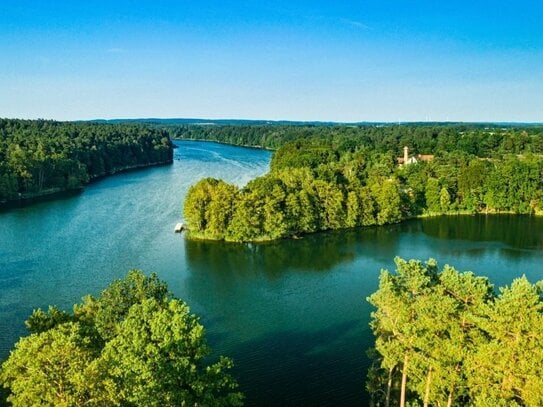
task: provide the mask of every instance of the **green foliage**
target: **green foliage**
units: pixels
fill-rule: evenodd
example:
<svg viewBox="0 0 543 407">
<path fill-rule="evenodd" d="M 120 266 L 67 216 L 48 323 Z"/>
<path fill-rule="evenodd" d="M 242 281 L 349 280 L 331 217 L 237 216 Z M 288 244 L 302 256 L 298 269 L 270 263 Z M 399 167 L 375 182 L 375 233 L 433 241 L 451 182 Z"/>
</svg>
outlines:
<svg viewBox="0 0 543 407">
<path fill-rule="evenodd" d="M 435 178 L 428 178 L 426 186 L 425 196 L 426 200 L 426 207 L 428 211 L 435 213 L 441 212 L 440 195 L 439 181 Z"/>
<path fill-rule="evenodd" d="M 527 126 L 517 127 L 500 125 L 499 127 L 487 124 L 412 123 L 399 125 L 393 124 L 371 124 L 349 125 L 303 124 L 203 125 L 192 125 L 160 124 L 154 126 L 167 131 L 173 139 L 184 139 L 217 141 L 229 144 L 277 149 L 291 143 L 295 148 L 285 150 L 272 161 L 273 169 L 284 168 L 296 163 L 295 167 L 316 167 L 320 163 L 329 162 L 332 156 L 363 147 L 382 153 L 393 152 L 394 156 L 401 156 L 405 145 L 414 151 L 424 154 L 460 151 L 468 155 L 490 158 L 508 154 L 543 154 L 543 128 L 539 126 Z M 314 143 L 322 140 L 326 142 L 321 145 Z M 311 150 L 312 154 L 305 154 Z"/>
<path fill-rule="evenodd" d="M 300 139 L 283 148 L 279 149 L 273 157 L 271 165 L 272 170 L 278 170 L 286 168 L 307 168 L 316 169 L 319 165 L 327 163 L 336 159 L 337 155 L 331 145 L 309 139 Z"/>
<path fill-rule="evenodd" d="M 500 289 L 500 295 L 492 304 L 488 304 L 484 318 L 480 322 L 481 328 L 490 339 L 481 345 L 477 352 L 473 353 L 468 360 L 467 368 L 470 373 L 468 377 L 468 384 L 476 405 L 483 405 L 490 400 L 499 400 L 509 402 L 515 401 L 521 405 L 530 406 L 543 406 L 543 304 L 541 284 L 531 285 L 524 276 L 513 281 L 511 286 Z"/>
<path fill-rule="evenodd" d="M 365 175 L 367 169 L 365 165 L 352 165 L 351 161 L 339 163 L 320 164 L 316 170 L 307 167 L 282 169 L 275 171 L 251 181 L 247 186 L 239 190 L 234 186 L 215 179 L 203 179 L 190 188 L 184 204 L 184 216 L 189 225 L 191 238 L 224 240 L 237 242 L 270 240 L 323 230 L 329 230 L 378 224 L 395 223 L 404 218 L 399 181 L 395 178 L 366 180 Z"/>
<path fill-rule="evenodd" d="M 162 130 L 136 125 L 118 125 L 87 123 L 72 123 L 38 120 L 18 120 L 0 119 L 0 202 L 42 195 L 48 193 L 78 188 L 95 178 L 115 173 L 124 169 L 160 163 L 171 162 L 173 155 L 172 145 L 167 133 Z"/>
<path fill-rule="evenodd" d="M 439 204 L 441 212 L 446 213 L 449 209 L 451 202 L 451 198 L 447 188 L 443 187 L 442 187 L 439 194 Z"/>
<path fill-rule="evenodd" d="M 301 138 L 291 141 L 291 133 L 282 135 L 284 143 L 273 155 L 271 172 L 250 182 L 246 187 L 239 190 L 234 186 L 214 179 L 204 179 L 190 189 L 184 205 L 184 214 L 190 228 L 190 237 L 195 238 L 241 242 L 270 240 L 318 231 L 395 223 L 414 216 L 426 214 L 434 215 L 462 212 L 502 212 L 533 213 L 541 211 L 543 194 L 543 161 L 530 153 L 525 156 L 508 155 L 498 158 L 482 159 L 463 150 L 447 151 L 425 151 L 435 153 L 435 159 L 430 162 L 420 162 L 397 167 L 393 152 L 398 149 L 397 140 L 403 140 L 399 133 L 387 142 L 385 153 L 382 140 L 365 136 L 371 128 L 324 127 L 312 128 L 306 133 L 297 127 L 288 128 Z M 445 134 L 450 135 L 451 129 L 439 127 Z M 211 133 L 218 138 L 222 134 L 215 129 Z M 415 133 L 423 132 L 425 126 L 416 129 Z M 468 151 L 474 150 L 470 140 Z M 439 139 L 442 135 L 438 132 L 435 136 Z"/>
<path fill-rule="evenodd" d="M 238 189 L 234 185 L 230 185 L 222 181 L 210 178 L 207 178 L 200 181 L 189 189 L 186 199 L 184 209 L 184 217 L 191 226 L 194 233 L 199 235 L 203 238 L 219 240 L 223 239 L 230 220 L 234 214 L 236 200 L 240 199 L 238 195 Z"/>
<path fill-rule="evenodd" d="M 489 175 L 485 198 L 485 202 L 487 206 L 497 211 L 509 211 L 519 213 L 531 213 L 537 208 L 541 207 L 542 190 L 543 160 L 530 156 L 523 159 L 519 159 L 515 157 L 508 157 L 503 161 L 496 163 L 494 169 Z"/>
<path fill-rule="evenodd" d="M 51 329 L 60 324 L 71 321 L 72 317 L 67 313 L 59 309 L 55 306 L 49 306 L 48 310 L 49 311 L 45 312 L 41 309 L 36 309 L 25 323 L 26 326 L 30 333 L 40 333 Z"/>
<path fill-rule="evenodd" d="M 163 305 L 153 297 L 133 306 L 119 328 L 119 334 L 106 344 L 102 353 L 101 366 L 109 371 L 114 391 L 112 396 L 118 404 L 127 403 L 151 407 L 192 405 L 227 406 L 240 404 L 241 396 L 237 393 L 232 393 L 236 388 L 235 383 L 223 372 L 232 367 L 231 361 L 222 357 L 217 363 L 204 367 L 203 360 L 210 352 L 205 341 L 203 328 L 185 304 L 177 300 L 172 300 Z"/>
<path fill-rule="evenodd" d="M 216 180 L 205 180 L 191 191 L 185 202 L 184 211 L 193 238 L 235 241 L 263 241 L 317 231 L 394 223 L 417 215 L 488 212 L 538 213 L 542 211 L 543 187 L 543 163 L 541 159 L 543 132 L 540 127 L 510 128 L 492 128 L 476 125 L 428 125 L 382 126 L 276 125 L 164 126 L 173 138 L 216 140 L 227 143 L 277 148 L 273 156 L 270 173 L 253 181 L 240 190 Z M 430 162 L 421 162 L 398 167 L 395 158 L 401 154 L 405 144 L 415 153 L 433 154 L 435 158 Z M 209 226 L 211 212 L 215 212 L 218 221 Z"/>
<path fill-rule="evenodd" d="M 403 217 L 401 205 L 400 185 L 397 179 L 390 178 L 390 179 L 381 180 L 381 182 L 375 183 L 371 186 L 374 199 L 377 209 L 376 223 L 379 225 L 394 223 L 401 221 Z"/>
<path fill-rule="evenodd" d="M 491 171 L 489 162 L 485 160 L 470 160 L 468 164 L 460 167 L 458 177 L 458 194 L 461 201 L 466 209 L 475 212 L 480 211 L 483 206 L 485 187 L 488 175 Z"/>
<path fill-rule="evenodd" d="M 486 278 L 476 276 L 470 272 L 461 273 L 446 265 L 440 273 L 432 260 L 425 265 L 418 261 L 396 259 L 396 272 L 381 271 L 379 289 L 367 300 L 377 308 L 372 314 L 371 326 L 376 338 L 374 358 L 376 362 L 369 377 L 368 388 L 372 391 L 374 400 L 384 402 L 388 393 L 390 405 L 403 397 L 414 404 L 460 406 L 540 406 L 543 402 L 543 310 L 542 283 L 532 284 L 524 277 L 516 280 L 497 295 Z M 394 386 L 401 381 L 405 385 Z"/>
<path fill-rule="evenodd" d="M 114 281 L 96 298 L 90 295 L 84 297 L 82 304 L 78 304 L 74 305 L 74 314 L 77 319 L 85 322 L 94 328 L 102 341 L 107 342 L 117 335 L 120 324 L 126 317 L 132 307 L 148 299 L 154 299 L 161 303 L 167 301 L 171 296 L 165 283 L 161 282 L 155 274 L 146 277 L 139 271 L 133 270 L 128 272 L 127 276 L 123 279 Z"/>
<path fill-rule="evenodd" d="M 10 389 L 11 394 L 7 399 L 15 406 L 31 406 L 35 405 L 74 406 L 82 405 L 92 397 L 92 389 L 95 385 L 93 375 L 88 372 L 89 366 L 97 355 L 93 352 L 89 339 L 82 336 L 79 324 L 69 322 L 60 325 L 56 328 L 23 338 L 17 343 L 8 360 L 3 364 L 0 379 L 6 387 Z"/>
<path fill-rule="evenodd" d="M 230 359 L 222 357 L 210 364 L 210 350 L 205 340 L 203 327 L 182 301 L 173 298 L 166 285 L 154 275 L 146 277 L 139 271 L 130 271 L 124 280 L 115 281 L 96 298 L 87 295 L 81 304 L 74 305 L 74 314 L 70 315 L 50 306 L 47 313 L 36 309 L 27 322 L 31 335 L 20 340 L 1 369 L 0 381 L 10 392 L 8 399 L 14 406 L 43 405 L 68 406 L 182 406 L 186 405 L 231 406 L 242 405 L 243 397 L 237 390 L 237 384 L 227 372 L 233 365 Z"/>
</svg>

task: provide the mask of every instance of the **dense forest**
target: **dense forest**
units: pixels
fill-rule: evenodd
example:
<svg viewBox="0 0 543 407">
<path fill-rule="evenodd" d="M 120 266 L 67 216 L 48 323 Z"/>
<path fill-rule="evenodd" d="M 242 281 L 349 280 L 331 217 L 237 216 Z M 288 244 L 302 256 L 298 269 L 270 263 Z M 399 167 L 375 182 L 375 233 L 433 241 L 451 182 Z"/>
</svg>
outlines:
<svg viewBox="0 0 543 407">
<path fill-rule="evenodd" d="M 500 126 L 485 124 L 411 123 L 398 125 L 390 124 L 341 125 L 291 124 L 275 124 L 234 125 L 214 124 L 197 125 L 193 124 L 179 125 L 154 125 L 170 133 L 171 138 L 178 139 L 215 141 L 229 144 L 276 149 L 287 143 L 300 139 L 324 139 L 336 144 L 346 142 L 371 149 L 377 152 L 401 154 L 403 146 L 408 146 L 415 152 L 423 154 L 433 154 L 437 151 L 460 151 L 480 157 L 494 157 L 504 154 L 520 154 L 530 152 L 543 155 L 543 126 L 526 126 L 516 127 L 504 125 Z"/>
<path fill-rule="evenodd" d="M 0 384 L 8 390 L 7 401 L 14 406 L 147 406 L 151 407 L 184 406 L 238 406 L 243 404 L 243 395 L 237 390 L 238 385 L 228 372 L 234 364 L 226 357 L 211 358 L 203 327 L 184 302 L 173 297 L 167 286 L 154 275 L 147 277 L 141 271 L 133 270 L 123 279 L 112 282 L 98 297 L 84 296 L 82 303 L 74 305 L 73 313 L 66 313 L 53 306 L 47 311 L 36 309 L 26 322 L 30 335 L 20 339 L 0 370 Z"/>
<path fill-rule="evenodd" d="M 0 119 L 0 203 L 8 201 L 49 194 L 55 192 L 79 188 L 91 180 L 126 169 L 171 162 L 173 155 L 173 147 L 167 132 L 153 127 L 139 125 L 117 124 L 103 124 L 33 120 Z"/>
<path fill-rule="evenodd" d="M 459 272 L 449 265 L 439 271 L 436 262 L 431 260 L 424 264 L 416 260 L 407 261 L 397 258 L 396 272 L 382 271 L 378 290 L 367 300 L 377 308 L 372 314 L 371 326 L 376 338 L 375 349 L 370 352 L 375 362 L 368 375 L 367 389 L 372 396 L 373 405 L 390 406 L 509 406 L 537 407 L 543 404 L 543 282 L 532 284 L 524 277 L 514 280 L 511 286 L 502 288 L 496 293 L 487 278 L 477 276 L 470 272 Z"/>
<path fill-rule="evenodd" d="M 439 127 L 407 126 L 404 133 L 399 127 L 354 128 L 323 127 L 295 129 L 285 138 L 300 137 L 282 145 L 274 153 L 269 173 L 250 182 L 241 189 L 217 179 L 203 179 L 189 190 L 184 206 L 184 216 L 189 225 L 191 238 L 233 241 L 265 241 L 318 231 L 387 224 L 418 216 L 467 213 L 507 213 L 540 214 L 543 208 L 543 134 L 539 128 L 509 129 L 489 131 L 475 127 L 461 130 L 457 127 L 443 126 Z M 404 143 L 417 155 L 426 153 L 426 159 L 400 165 L 398 159 Z M 203 128 L 210 135 L 222 128 L 197 126 L 195 132 Z M 246 127 L 230 127 L 228 134 L 243 133 Z M 251 140 L 252 129 L 244 140 Z"/>
</svg>

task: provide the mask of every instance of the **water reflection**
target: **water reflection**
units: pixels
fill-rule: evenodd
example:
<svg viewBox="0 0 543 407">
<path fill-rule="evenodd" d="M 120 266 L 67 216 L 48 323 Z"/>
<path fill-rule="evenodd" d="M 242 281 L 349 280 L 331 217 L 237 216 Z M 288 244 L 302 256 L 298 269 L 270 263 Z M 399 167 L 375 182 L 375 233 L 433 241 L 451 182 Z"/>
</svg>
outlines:
<svg viewBox="0 0 543 407">
<path fill-rule="evenodd" d="M 287 240 L 266 244 L 250 245 L 184 240 L 187 271 L 185 289 L 202 312 L 212 345 L 217 351 L 233 356 L 236 363 L 235 373 L 248 397 L 248 405 L 365 405 L 368 399 L 363 390 L 363 378 L 369 363 L 364 352 L 374 341 L 368 326 L 371 307 L 364 299 L 377 288 L 379 268 L 393 269 L 393 256 L 424 259 L 435 257 L 440 265 L 451 264 L 462 270 L 468 269 L 489 277 L 497 286 L 509 284 L 513 278 L 524 273 L 534 281 L 541 278 L 541 223 L 529 217 L 469 217 L 445 217 L 410 221 L 396 225 L 310 235 L 298 240 Z"/>
<path fill-rule="evenodd" d="M 297 240 L 285 240 L 264 244 L 227 244 L 216 242 L 186 240 L 185 245 L 185 256 L 190 270 L 228 275 L 248 276 L 262 273 L 271 280 L 288 271 L 325 272 L 338 266 L 369 259 L 391 265 L 394 256 L 399 255 L 410 258 L 445 258 L 465 257 L 473 261 L 482 259 L 486 256 L 497 256 L 514 261 L 521 261 L 531 256 L 540 256 L 543 249 L 543 218 L 524 216 L 495 215 L 491 216 L 467 216 L 439 217 L 408 221 L 397 225 L 312 234 Z"/>
<path fill-rule="evenodd" d="M 234 373 L 239 379 L 243 391 L 249 396 L 246 405 L 251 406 L 315 406 L 366 405 L 363 391 L 365 370 L 367 369 L 367 362 L 364 352 L 352 346 L 352 341 L 365 342 L 359 333 L 359 320 L 347 320 L 313 332 L 295 330 L 275 332 L 244 343 L 234 349 L 231 354 L 239 365 L 250 366 L 258 365 L 258 369 L 234 369 Z"/>
<path fill-rule="evenodd" d="M 543 249 L 543 217 L 526 216 L 516 215 L 477 215 L 473 216 L 451 216 L 430 218 L 424 219 L 421 223 L 421 230 L 426 234 L 436 238 L 449 240 L 492 241 L 497 241 L 514 248 L 534 250 L 539 250 Z"/>
<path fill-rule="evenodd" d="M 353 262 L 361 255 L 381 256 L 390 260 L 390 253 L 394 251 L 398 243 L 400 228 L 399 224 L 390 226 L 369 228 L 360 230 L 351 230 L 311 234 L 296 240 L 284 240 L 262 244 L 227 244 L 219 242 L 185 240 L 185 254 L 190 270 L 195 271 L 200 270 L 232 275 L 250 275 L 256 273 L 265 273 L 269 278 L 273 278 L 282 273 L 290 271 L 325 272 L 339 265 Z"/>
</svg>

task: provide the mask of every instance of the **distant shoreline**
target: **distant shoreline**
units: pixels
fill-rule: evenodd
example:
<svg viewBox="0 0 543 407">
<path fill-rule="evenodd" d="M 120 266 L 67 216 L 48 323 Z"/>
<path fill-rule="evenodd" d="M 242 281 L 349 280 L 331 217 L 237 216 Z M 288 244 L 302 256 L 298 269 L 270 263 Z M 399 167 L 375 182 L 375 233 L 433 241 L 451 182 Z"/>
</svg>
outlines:
<svg viewBox="0 0 543 407">
<path fill-rule="evenodd" d="M 173 164 L 173 158 L 172 160 L 127 166 L 120 169 L 116 169 L 103 175 L 97 176 L 92 178 L 84 185 L 74 188 L 53 188 L 34 193 L 22 194 L 17 198 L 3 201 L 0 201 L 0 211 L 4 211 L 19 208 L 30 206 L 37 203 L 51 201 L 71 197 L 79 194 L 83 192 L 86 186 L 112 176 L 133 171 L 136 171 L 151 167 L 155 167 L 169 165 Z"/>
<path fill-rule="evenodd" d="M 237 147 L 247 148 L 251 149 L 271 151 L 275 151 L 277 150 L 269 147 L 264 147 L 260 145 L 237 144 L 225 142 L 223 141 L 206 139 L 184 138 L 173 138 L 170 140 L 175 141 L 186 141 L 211 142 L 219 144 Z"/>
</svg>

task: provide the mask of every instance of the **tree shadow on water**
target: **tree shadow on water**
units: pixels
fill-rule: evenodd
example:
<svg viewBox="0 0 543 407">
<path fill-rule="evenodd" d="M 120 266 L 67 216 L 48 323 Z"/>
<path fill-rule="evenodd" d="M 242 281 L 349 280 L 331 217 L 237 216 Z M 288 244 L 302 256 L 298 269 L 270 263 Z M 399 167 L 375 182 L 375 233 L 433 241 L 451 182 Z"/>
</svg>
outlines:
<svg viewBox="0 0 543 407">
<path fill-rule="evenodd" d="M 445 216 L 422 219 L 421 224 L 422 232 L 435 238 L 450 240 L 463 240 L 479 242 L 499 242 L 515 249 L 520 249 L 524 250 L 523 257 L 527 255 L 527 250 L 543 250 L 543 218 L 534 216 L 501 214 L 493 214 L 491 215 L 456 216 Z M 511 249 L 505 254 L 511 254 L 516 257 Z"/>
<path fill-rule="evenodd" d="M 235 244 L 222 242 L 186 240 L 185 245 L 186 258 L 191 270 L 219 270 L 223 273 L 229 270 L 238 274 L 248 275 L 263 271 L 270 278 L 276 277 L 288 270 L 307 272 L 326 272 L 339 265 L 352 262 L 362 253 L 385 252 L 387 258 L 391 257 L 390 253 L 395 253 L 399 230 L 397 225 L 325 232 L 307 235 L 300 239 L 285 239 L 263 244 Z"/>
<path fill-rule="evenodd" d="M 277 332 L 244 343 L 230 352 L 235 362 L 234 374 L 240 383 L 242 391 L 246 394 L 246 406 L 356 406 L 367 405 L 368 399 L 364 389 L 365 377 L 369 362 L 365 354 L 365 346 L 372 338 L 364 338 L 369 332 L 361 332 L 358 319 L 336 324 L 315 332 L 287 331 Z"/>
</svg>

